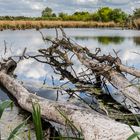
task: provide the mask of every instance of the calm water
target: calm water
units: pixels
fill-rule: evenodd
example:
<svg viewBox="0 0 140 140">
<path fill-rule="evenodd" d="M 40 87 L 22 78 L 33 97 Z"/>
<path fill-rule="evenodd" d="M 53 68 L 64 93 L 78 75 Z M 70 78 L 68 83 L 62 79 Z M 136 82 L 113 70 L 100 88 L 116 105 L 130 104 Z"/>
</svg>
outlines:
<svg viewBox="0 0 140 140">
<path fill-rule="evenodd" d="M 85 29 L 81 28 L 83 29 L 65 29 L 66 34 L 79 44 L 80 44 L 87 47 L 92 51 L 94 52 L 95 48 L 101 48 L 102 52 L 106 54 L 110 53 L 114 56 L 113 49 L 119 52 L 118 56 L 119 55 L 123 62 L 125 64 L 136 67 L 136 68 L 140 68 L 140 55 L 139 55 L 134 52 L 140 53 L 140 31 L 131 30 L 127 30 L 101 29 Z M 51 68 L 47 65 L 38 63 L 36 61 L 32 60 L 25 60 L 20 63 L 19 63 L 17 68 L 15 72 L 18 76 L 19 80 L 24 82 L 24 83 L 27 87 L 35 92 L 39 92 L 40 95 L 55 100 L 56 96 L 56 92 L 51 90 L 49 90 L 46 94 L 46 89 L 42 87 L 41 89 L 44 78 L 46 77 L 47 81 L 46 82 L 47 85 L 52 86 L 52 76 L 54 77 L 55 81 L 55 85 L 66 82 L 64 81 L 59 81 L 59 77 L 58 75 L 54 75 Z M 5 30 L 7 31 L 4 31 L 0 32 L 0 56 L 5 57 L 16 55 L 20 55 L 26 46 L 28 53 L 33 54 L 39 49 L 42 48 L 46 48 L 51 44 L 45 43 L 44 43 L 41 36 L 39 32 L 35 30 L 15 31 Z M 42 32 L 43 32 L 45 36 L 47 36 L 51 38 L 55 37 L 55 30 L 53 29 L 43 29 Z M 4 55 L 4 40 L 6 41 L 7 51 L 6 55 Z M 1 94 L 0 99 L 5 99 L 6 95 L 1 91 Z M 77 71 L 81 71 L 81 67 L 78 67 L 78 61 L 77 63 Z"/>
</svg>

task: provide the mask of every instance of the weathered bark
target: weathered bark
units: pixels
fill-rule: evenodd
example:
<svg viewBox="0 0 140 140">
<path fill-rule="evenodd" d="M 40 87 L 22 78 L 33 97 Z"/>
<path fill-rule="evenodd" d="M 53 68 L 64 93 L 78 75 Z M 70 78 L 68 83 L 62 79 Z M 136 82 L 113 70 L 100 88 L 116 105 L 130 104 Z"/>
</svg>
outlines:
<svg viewBox="0 0 140 140">
<path fill-rule="evenodd" d="M 62 103 L 48 100 L 31 93 L 30 93 L 18 82 L 16 80 L 5 73 L 7 71 L 1 71 L 0 74 L 0 83 L 16 98 L 19 105 L 24 109 L 30 112 L 32 112 L 32 103 L 36 102 L 40 104 L 42 118 L 43 118 L 57 122 L 65 125 L 66 121 L 63 117 L 58 111 L 58 110 L 64 113 L 67 118 L 80 130 L 78 131 L 82 130 L 85 140 L 106 140 L 110 139 L 117 140 L 123 140 L 133 133 L 129 126 L 124 124 L 122 124 L 111 119 L 106 116 L 102 115 L 97 112 L 96 111 L 85 108 L 79 107 L 69 103 Z M 133 127 L 136 131 L 140 131 L 140 127 Z"/>
<path fill-rule="evenodd" d="M 116 59 L 116 60 L 109 56 L 110 60 L 107 60 L 106 56 L 98 57 L 97 55 L 90 53 L 90 51 L 86 48 L 82 47 L 79 45 L 71 43 L 71 41 L 67 38 L 65 37 L 59 40 L 58 38 L 56 41 L 52 42 L 53 44 L 49 49 L 46 50 L 44 49 L 38 51 L 45 55 L 43 56 L 46 57 L 48 51 L 49 53 L 51 49 L 51 54 L 56 53 L 59 49 L 68 50 L 74 53 L 77 57 L 80 62 L 88 68 L 92 70 L 93 72 L 105 77 L 113 86 L 117 88 L 119 92 L 129 99 L 139 108 L 140 108 L 140 94 L 139 89 L 127 80 L 121 72 L 121 70 L 122 68 L 122 71 L 126 71 L 134 75 L 138 75 L 139 77 L 139 72 L 140 71 L 136 70 L 135 71 L 130 68 L 126 68 L 126 66 L 124 67 L 121 63 L 117 62 L 120 60 Z M 114 64 L 118 64 L 118 66 L 113 66 Z M 55 47 L 54 44 L 58 44 Z M 66 61 L 66 58 L 65 61 L 67 62 L 69 62 L 69 60 Z M 117 68 L 121 67 L 120 68 L 120 69 Z"/>
<path fill-rule="evenodd" d="M 122 64 L 118 64 L 119 69 L 123 72 L 125 72 L 137 77 L 138 78 L 140 78 L 140 70 L 136 69 L 132 67 L 128 67 Z"/>
</svg>

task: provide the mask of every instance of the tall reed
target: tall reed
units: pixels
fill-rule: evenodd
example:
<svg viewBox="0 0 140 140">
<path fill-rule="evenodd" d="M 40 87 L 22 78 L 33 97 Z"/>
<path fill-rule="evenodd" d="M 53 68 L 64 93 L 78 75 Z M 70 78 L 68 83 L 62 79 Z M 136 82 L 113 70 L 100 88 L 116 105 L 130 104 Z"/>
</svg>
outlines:
<svg viewBox="0 0 140 140">
<path fill-rule="evenodd" d="M 48 28 L 61 27 L 59 26 L 70 28 L 87 28 L 94 27 L 94 28 L 98 27 L 102 28 L 107 27 L 119 27 L 120 25 L 116 23 L 112 22 L 103 22 L 87 21 L 47 21 L 43 20 L 33 21 L 21 21 L 23 20 L 15 21 L 10 21 L 6 20 L 4 21 L 0 21 L 0 30 L 11 29 L 15 30 L 18 29 L 16 30 L 25 29 L 30 29 L 34 28 L 38 29 L 43 28 Z"/>
</svg>

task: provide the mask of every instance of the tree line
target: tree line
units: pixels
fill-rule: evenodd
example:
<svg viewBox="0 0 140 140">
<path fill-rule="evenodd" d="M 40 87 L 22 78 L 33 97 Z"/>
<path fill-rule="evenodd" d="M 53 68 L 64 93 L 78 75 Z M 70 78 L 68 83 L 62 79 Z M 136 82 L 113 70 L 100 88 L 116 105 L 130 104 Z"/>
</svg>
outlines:
<svg viewBox="0 0 140 140">
<path fill-rule="evenodd" d="M 109 7 L 104 7 L 100 8 L 96 11 L 95 12 L 91 12 L 85 11 L 75 12 L 72 14 L 70 14 L 62 12 L 58 14 L 54 13 L 52 9 L 48 7 L 46 7 L 42 12 L 40 17 L 33 17 L 17 16 L 18 17 L 10 16 L 0 16 L 0 20 L 54 20 L 71 21 L 95 21 L 106 22 L 113 21 L 117 23 L 122 23 L 127 21 L 131 19 L 135 19 L 140 18 L 140 8 L 134 10 L 133 12 L 134 13 L 130 15 L 125 12 L 121 9 L 118 8 L 114 9 L 113 9 Z"/>
</svg>

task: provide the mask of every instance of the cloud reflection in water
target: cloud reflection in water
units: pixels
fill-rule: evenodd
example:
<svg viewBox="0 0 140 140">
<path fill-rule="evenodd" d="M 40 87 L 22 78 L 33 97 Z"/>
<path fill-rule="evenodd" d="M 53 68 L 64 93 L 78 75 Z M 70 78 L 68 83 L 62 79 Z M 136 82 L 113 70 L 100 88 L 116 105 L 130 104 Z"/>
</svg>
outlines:
<svg viewBox="0 0 140 140">
<path fill-rule="evenodd" d="M 93 52 L 94 52 L 95 48 L 100 47 L 102 51 L 102 54 L 108 54 L 110 53 L 114 55 L 113 50 L 113 49 L 117 51 L 120 50 L 120 51 L 119 55 L 123 62 L 124 63 L 128 62 L 128 65 L 133 66 L 140 68 L 140 64 L 139 62 L 140 56 L 132 52 L 140 52 L 140 42 L 139 44 L 140 33 L 139 31 L 131 30 L 125 30 L 101 29 L 65 29 L 67 35 L 69 36 L 79 44 L 80 44 L 87 47 Z M 25 47 L 27 47 L 27 52 L 31 54 L 31 53 L 34 54 L 38 49 L 42 48 L 46 48 L 51 44 L 45 43 L 43 42 L 40 33 L 35 30 L 16 31 L 12 31 L 8 30 L 6 31 L 0 32 L 0 47 L 1 45 L 0 51 L 1 49 L 0 55 L 4 57 L 4 51 L 3 53 L 4 45 L 4 41 L 5 39 L 7 43 L 8 51 L 7 56 L 13 55 L 17 55 L 21 54 Z M 42 86 L 43 80 L 47 75 L 47 79 L 46 84 L 48 85 L 52 85 L 52 80 L 51 76 L 55 77 L 55 84 L 59 84 L 65 82 L 59 80 L 60 78 L 58 75 L 54 74 L 52 69 L 47 65 L 39 63 L 32 59 L 30 60 L 24 60 L 20 63 L 19 63 L 17 68 L 15 72 L 18 76 L 19 80 L 30 83 L 29 82 L 33 84 L 34 87 L 34 83 L 41 83 L 40 86 Z M 50 37 L 55 37 L 55 30 L 53 29 L 43 29 L 42 32 L 46 35 Z M 73 61 L 76 63 L 75 70 L 76 68 L 77 72 L 82 72 L 80 63 L 76 60 L 76 56 Z M 41 94 L 44 93 L 45 95 L 45 90 L 43 90 Z M 57 93 L 53 92 L 51 93 L 57 95 L 55 94 Z M 10 47 L 11 49 L 12 52 L 10 52 Z"/>
</svg>

